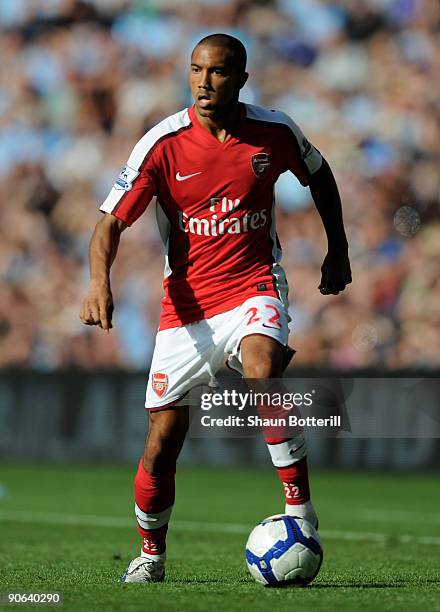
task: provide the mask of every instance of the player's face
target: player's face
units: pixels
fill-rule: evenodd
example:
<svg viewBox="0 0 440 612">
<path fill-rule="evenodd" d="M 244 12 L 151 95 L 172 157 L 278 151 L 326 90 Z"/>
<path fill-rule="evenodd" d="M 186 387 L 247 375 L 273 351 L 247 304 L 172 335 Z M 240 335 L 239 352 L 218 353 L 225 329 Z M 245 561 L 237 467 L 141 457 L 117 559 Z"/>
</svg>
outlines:
<svg viewBox="0 0 440 612">
<path fill-rule="evenodd" d="M 191 64 L 189 78 L 189 83 L 198 113 L 203 117 L 214 117 L 223 115 L 231 104 L 238 100 L 239 91 L 246 81 L 247 74 L 238 70 L 228 58 L 228 50 L 221 47 L 205 45 L 200 45 L 194 49 L 191 59 Z"/>
</svg>

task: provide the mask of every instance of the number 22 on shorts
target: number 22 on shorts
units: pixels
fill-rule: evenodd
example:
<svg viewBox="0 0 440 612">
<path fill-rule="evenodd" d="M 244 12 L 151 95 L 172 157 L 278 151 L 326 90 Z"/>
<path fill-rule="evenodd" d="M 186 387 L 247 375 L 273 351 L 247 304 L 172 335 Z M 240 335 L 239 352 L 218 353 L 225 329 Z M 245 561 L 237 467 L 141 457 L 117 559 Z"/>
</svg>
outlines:
<svg viewBox="0 0 440 612">
<path fill-rule="evenodd" d="M 264 304 L 264 308 L 251 307 L 246 311 L 245 316 L 250 315 L 248 321 L 247 319 L 246 325 L 250 325 L 257 322 L 261 321 L 263 319 L 262 325 L 265 327 L 275 329 L 281 329 L 282 327 L 280 322 L 281 314 L 279 310 L 275 305 L 271 304 Z"/>
</svg>

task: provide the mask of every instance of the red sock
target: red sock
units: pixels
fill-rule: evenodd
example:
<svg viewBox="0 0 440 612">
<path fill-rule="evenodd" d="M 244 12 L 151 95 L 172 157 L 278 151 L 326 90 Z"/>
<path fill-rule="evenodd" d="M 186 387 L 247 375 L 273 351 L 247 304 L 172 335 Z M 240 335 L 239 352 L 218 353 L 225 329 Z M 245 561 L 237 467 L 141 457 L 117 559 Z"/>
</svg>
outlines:
<svg viewBox="0 0 440 612">
<path fill-rule="evenodd" d="M 153 475 L 146 471 L 141 458 L 134 483 L 135 499 L 135 510 L 138 523 L 138 530 L 142 538 L 142 552 L 155 555 L 164 554 L 166 547 L 166 537 L 168 524 L 175 498 L 175 468 L 164 474 Z"/>
<path fill-rule="evenodd" d="M 310 495 L 307 459 L 305 448 L 305 442 L 302 438 L 287 438 L 271 437 L 265 434 L 265 439 L 275 468 L 283 486 L 286 504 L 291 505 L 298 505 L 303 504 L 310 500 Z"/>
<path fill-rule="evenodd" d="M 283 486 L 286 504 L 291 505 L 296 505 L 303 504 L 310 500 L 310 494 L 308 472 L 307 457 L 303 457 L 300 461 L 289 466 L 276 468 L 276 470 Z"/>
</svg>

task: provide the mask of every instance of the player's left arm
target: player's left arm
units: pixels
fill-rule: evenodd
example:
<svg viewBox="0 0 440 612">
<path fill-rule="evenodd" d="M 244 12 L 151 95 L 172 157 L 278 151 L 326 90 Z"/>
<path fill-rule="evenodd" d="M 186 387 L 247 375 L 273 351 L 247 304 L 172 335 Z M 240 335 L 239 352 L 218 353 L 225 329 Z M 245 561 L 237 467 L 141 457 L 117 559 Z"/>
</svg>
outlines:
<svg viewBox="0 0 440 612">
<path fill-rule="evenodd" d="M 336 182 L 332 171 L 326 160 L 322 157 L 322 163 L 319 169 L 308 177 L 309 186 L 316 207 L 322 220 L 327 237 L 328 251 L 321 268 L 321 282 L 318 288 L 322 294 L 337 294 L 345 289 L 346 285 L 352 282 L 351 271 L 348 253 L 348 243 L 345 232 L 343 220 L 341 200 Z"/>
<path fill-rule="evenodd" d="M 288 139 L 284 151 L 287 169 L 294 173 L 303 186 L 309 186 L 314 201 L 323 223 L 326 232 L 328 244 L 328 251 L 321 268 L 321 281 L 318 287 L 322 294 L 337 294 L 345 289 L 346 285 L 352 282 L 350 264 L 348 254 L 348 244 L 344 228 L 341 201 L 336 182 L 329 165 L 318 150 L 309 142 L 298 125 L 284 113 L 278 113 L 281 122 L 288 126 L 289 130 L 284 132 Z"/>
</svg>

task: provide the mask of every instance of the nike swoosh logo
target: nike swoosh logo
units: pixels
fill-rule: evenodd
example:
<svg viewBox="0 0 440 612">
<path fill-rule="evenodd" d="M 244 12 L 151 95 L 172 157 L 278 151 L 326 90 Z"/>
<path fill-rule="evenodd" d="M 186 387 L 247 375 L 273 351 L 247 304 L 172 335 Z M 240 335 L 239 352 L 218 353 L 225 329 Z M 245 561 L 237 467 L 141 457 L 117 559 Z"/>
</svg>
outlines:
<svg viewBox="0 0 440 612">
<path fill-rule="evenodd" d="M 265 327 L 271 329 L 275 329 L 280 330 L 281 328 L 282 327 L 270 326 L 264 323 L 262 323 L 263 327 Z"/>
<path fill-rule="evenodd" d="M 176 177 L 177 181 L 183 181 L 200 174 L 202 173 L 201 171 L 189 175 L 183 176 L 180 175 L 180 172 L 177 172 Z"/>
</svg>

